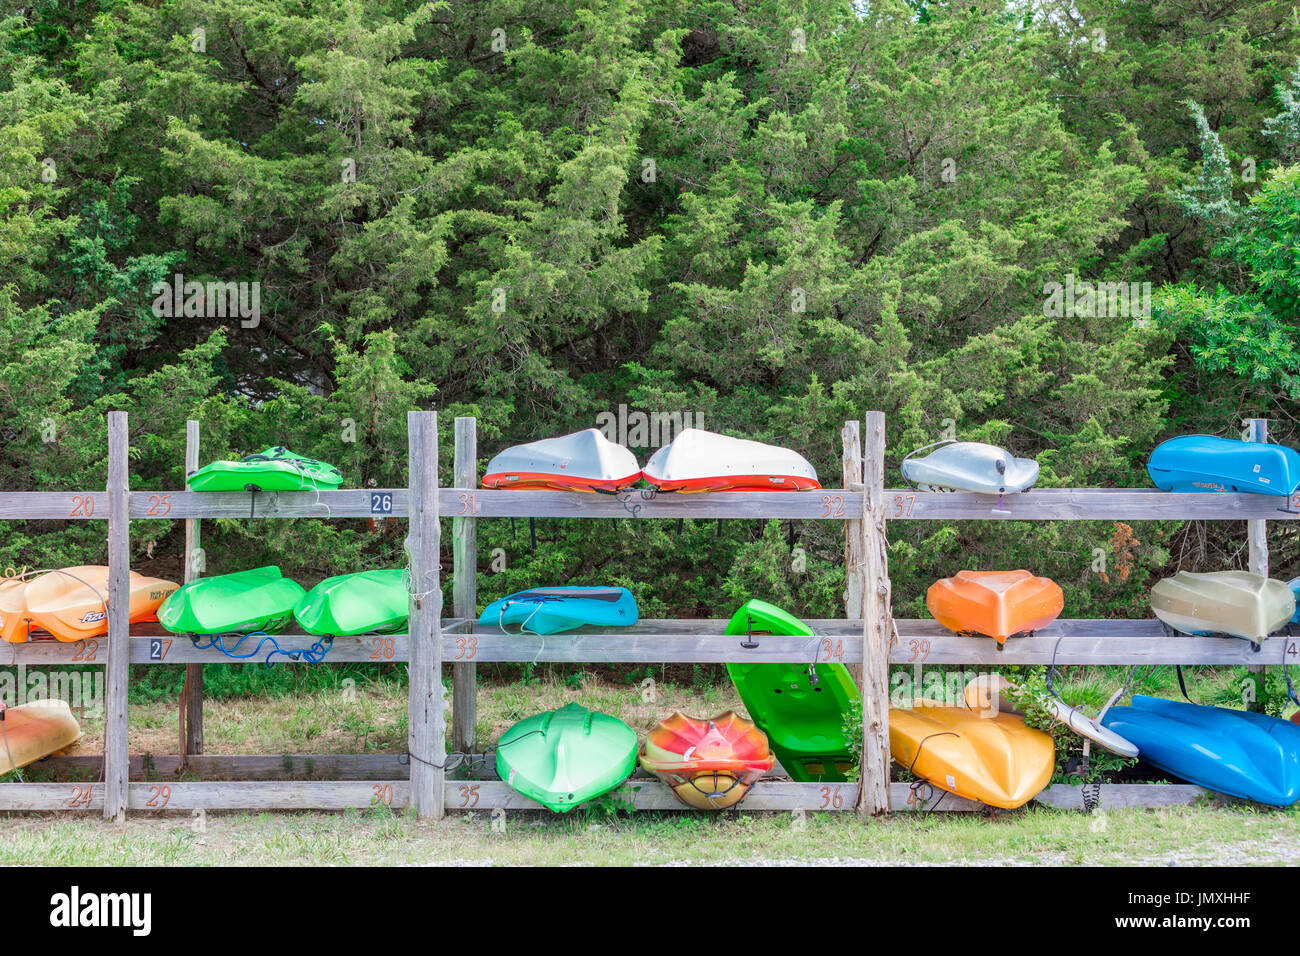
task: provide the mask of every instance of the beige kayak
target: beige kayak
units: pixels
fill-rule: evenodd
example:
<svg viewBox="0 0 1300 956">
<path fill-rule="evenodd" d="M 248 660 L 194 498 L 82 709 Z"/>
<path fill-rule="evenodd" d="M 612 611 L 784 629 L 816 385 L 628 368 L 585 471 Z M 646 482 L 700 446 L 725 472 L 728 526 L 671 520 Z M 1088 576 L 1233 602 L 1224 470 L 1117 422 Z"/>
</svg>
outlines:
<svg viewBox="0 0 1300 956">
<path fill-rule="evenodd" d="M 0 773 L 5 773 L 69 748 L 81 738 L 82 732 L 66 701 L 59 699 L 33 701 L 4 711 L 0 729 Z"/>
<path fill-rule="evenodd" d="M 1193 634 L 1227 634 L 1260 643 L 1270 634 L 1280 630 L 1291 620 L 1296 608 L 1296 596 L 1284 582 L 1248 572 L 1234 570 L 1206 573 L 1180 572 L 1157 583 L 1151 593 L 1152 608 L 1157 618 L 1176 630 Z"/>
</svg>

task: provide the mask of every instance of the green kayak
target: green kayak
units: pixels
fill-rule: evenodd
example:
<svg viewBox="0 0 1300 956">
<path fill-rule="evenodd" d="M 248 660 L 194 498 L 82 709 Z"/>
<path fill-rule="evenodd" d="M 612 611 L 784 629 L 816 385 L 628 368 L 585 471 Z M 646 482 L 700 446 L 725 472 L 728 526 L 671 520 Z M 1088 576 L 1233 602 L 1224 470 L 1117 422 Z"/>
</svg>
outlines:
<svg viewBox="0 0 1300 956">
<path fill-rule="evenodd" d="M 390 632 L 402 628 L 408 620 L 410 596 L 406 581 L 406 572 L 401 569 L 388 569 L 333 576 L 322 581 L 303 596 L 294 609 L 294 615 L 307 633 L 315 635 L 353 635 L 371 632 Z"/>
<path fill-rule="evenodd" d="M 558 813 L 564 813 L 584 802 L 618 787 L 635 770 L 638 745 L 636 733 L 620 720 L 609 715 L 589 711 L 574 702 L 560 709 L 535 715 L 518 722 L 503 734 L 497 744 L 496 771 L 513 789 Z"/>
<path fill-rule="evenodd" d="M 279 567 L 270 566 L 191 581 L 172 593 L 157 611 L 161 626 L 174 633 L 195 634 L 220 634 L 262 631 L 269 633 L 281 630 L 293 619 L 294 607 L 307 591 L 294 581 L 283 577 Z"/>
<path fill-rule="evenodd" d="M 206 492 L 225 491 L 269 491 L 336 490 L 342 483 L 342 474 L 331 465 L 293 453 L 282 447 L 273 447 L 238 461 L 216 461 L 200 469 L 188 477 L 189 490 Z"/>
<path fill-rule="evenodd" d="M 770 744 L 790 778 L 800 782 L 845 781 L 853 760 L 842 725 L 844 712 L 860 696 L 846 667 L 841 664 L 815 664 L 816 685 L 810 679 L 808 665 L 791 663 L 727 663 L 728 672 L 752 720 L 767 734 Z M 750 600 L 737 611 L 726 628 L 727 635 L 764 634 L 811 636 L 814 632 L 802 622 L 775 606 L 760 600 Z"/>
</svg>

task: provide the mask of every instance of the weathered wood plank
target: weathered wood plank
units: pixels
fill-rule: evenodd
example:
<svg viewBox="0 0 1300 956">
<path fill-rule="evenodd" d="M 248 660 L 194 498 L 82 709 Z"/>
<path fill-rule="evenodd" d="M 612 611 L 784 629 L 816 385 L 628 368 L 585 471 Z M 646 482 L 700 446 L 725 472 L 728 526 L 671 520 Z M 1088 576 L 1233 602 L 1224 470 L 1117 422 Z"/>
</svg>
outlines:
<svg viewBox="0 0 1300 956">
<path fill-rule="evenodd" d="M 621 633 L 579 631 L 547 636 L 510 634 L 450 618 L 442 627 L 441 646 L 446 662 L 469 658 L 476 662 L 679 662 L 722 663 L 738 661 L 860 663 L 862 621 L 809 619 L 812 637 L 761 635 L 758 649 L 742 649 L 737 638 L 724 634 L 725 619 L 645 620 Z M 1300 652 L 1300 637 L 1272 636 L 1256 654 L 1246 641 L 1228 637 L 1166 636 L 1157 620 L 1059 620 L 1033 636 L 1011 638 L 1000 652 L 989 637 L 955 635 L 931 620 L 896 619 L 900 642 L 890 649 L 891 664 L 913 664 L 989 666 L 1051 663 L 1054 651 L 1058 665 L 1102 664 L 1280 665 L 1289 646 Z M 49 641 L 4 646 L 0 651 L 0 664 L 105 664 L 107 640 L 71 644 Z M 229 660 L 214 649 L 197 650 L 186 636 L 138 635 L 131 637 L 131 664 L 217 663 Z M 354 662 L 405 663 L 410 658 L 407 634 L 337 637 L 323 663 Z M 304 651 L 322 638 L 309 635 L 276 634 L 275 639 L 284 651 Z M 260 654 L 244 662 L 260 665 L 272 648 L 267 643 Z M 249 653 L 259 639 L 249 638 L 239 650 Z M 293 663 L 278 655 L 272 660 L 275 666 Z"/>
<path fill-rule="evenodd" d="M 180 752 L 182 759 L 189 754 L 201 754 L 203 750 L 203 702 L 204 692 L 202 663 L 187 664 L 180 704 Z M 185 558 L 184 581 L 189 582 L 201 576 L 203 565 L 199 519 L 190 518 L 185 520 Z M 188 487 L 189 476 L 199 469 L 200 422 L 188 419 L 186 429 L 185 475 Z"/>
<path fill-rule="evenodd" d="M 1227 801 L 1232 799 L 1197 786 L 1186 784 L 1105 784 L 1100 789 L 1098 807 L 1105 810 L 1128 808 L 1153 808 L 1191 805 L 1208 798 Z M 1082 810 L 1084 805 L 1081 787 L 1057 784 L 1048 788 L 1034 798 L 1034 802 L 1062 810 Z"/>
<path fill-rule="evenodd" d="M 134 492 L 131 496 L 131 517 L 135 519 L 224 518 L 369 518 L 382 514 L 388 517 L 405 517 L 409 515 L 407 489 L 341 489 L 297 492 Z M 391 511 L 374 510 L 386 503 L 386 496 L 391 496 Z M 375 497 L 383 501 L 375 505 Z"/>
<path fill-rule="evenodd" d="M 127 413 L 113 410 L 108 415 L 108 565 L 109 569 L 105 690 L 105 779 L 103 815 L 106 820 L 122 821 L 127 807 L 127 783 L 129 774 L 128 729 L 128 688 L 130 671 L 129 648 L 129 589 L 130 559 L 128 505 L 129 493 L 129 444 Z"/>
<path fill-rule="evenodd" d="M 440 505 L 444 514 L 480 517 L 663 518 L 822 518 L 842 520 L 845 514 L 861 508 L 861 492 L 850 493 L 835 489 L 801 492 L 758 492 L 658 493 L 649 488 L 626 491 L 614 495 L 544 490 L 507 490 L 449 488 L 440 490 Z"/>
<path fill-rule="evenodd" d="M 198 781 L 167 783 L 132 782 L 129 787 L 130 808 L 137 811 L 302 810 L 336 810 L 381 805 L 400 810 L 410 805 L 411 784 L 404 780 L 385 781 Z"/>
<path fill-rule="evenodd" d="M 93 811 L 103 811 L 105 807 L 105 784 L 96 782 L 83 784 L 65 783 L 0 783 L 0 811 L 49 811 L 64 810 L 76 812 Z"/>
<path fill-rule="evenodd" d="M 994 513 L 998 500 L 996 496 L 967 493 L 922 492 L 896 488 L 885 490 L 886 517 L 891 520 L 937 520 L 960 519 L 1013 521 L 1020 520 L 1243 520 L 1251 519 L 1294 520 L 1298 515 L 1278 510 L 1288 503 L 1283 498 L 1259 494 L 1210 493 L 1200 494 L 1170 493 L 1155 489 L 1036 489 L 1002 497 L 1002 513 Z M 1300 502 L 1292 502 L 1291 507 L 1300 511 Z"/>
<path fill-rule="evenodd" d="M 410 804 L 410 782 L 396 778 L 367 780 L 131 782 L 128 786 L 128 806 L 135 811 L 300 810 L 334 810 L 382 805 L 401 810 Z M 826 784 L 765 780 L 758 783 L 740 806 L 743 811 L 791 812 L 832 812 L 850 810 L 856 803 L 858 787 L 854 784 Z M 95 811 L 104 807 L 104 784 L 92 783 L 0 783 L 0 812 Z M 1193 805 L 1206 799 L 1233 800 L 1199 787 L 1180 784 L 1108 784 L 1101 787 L 1098 807 L 1107 810 Z M 447 810 L 484 811 L 499 808 L 520 811 L 545 810 L 501 781 L 449 781 L 443 804 Z M 895 812 L 990 812 L 999 814 L 1020 812 L 996 810 L 926 785 L 892 783 L 889 787 L 890 808 Z M 662 783 L 637 776 L 614 793 L 638 810 L 697 812 L 685 810 Z M 1066 811 L 1083 809 L 1081 788 L 1057 784 L 1044 790 L 1030 803 Z"/>
<path fill-rule="evenodd" d="M 14 492 L 0 493 L 0 520 L 23 520 L 58 519 L 78 521 L 89 520 L 104 520 L 108 519 L 109 499 L 107 492 L 70 491 L 66 492 Z"/>
<path fill-rule="evenodd" d="M 411 599 L 409 633 L 409 750 L 412 761 L 410 799 L 420 819 L 443 817 L 445 744 L 444 731 L 444 690 L 442 680 L 442 637 L 439 626 L 442 607 L 440 576 L 440 539 L 438 489 L 438 433 L 436 412 L 412 412 L 408 416 L 410 529 L 407 544 L 410 561 Z"/>
<path fill-rule="evenodd" d="M 865 582 L 864 530 L 862 524 L 862 515 L 858 514 L 845 522 L 845 543 L 844 552 L 846 583 L 844 598 L 846 618 L 856 620 L 862 617 L 863 593 Z M 861 488 L 863 483 L 863 456 L 859 421 L 845 422 L 842 431 L 842 481 L 845 488 Z M 849 667 L 856 685 L 862 686 L 862 668 L 860 661 Z"/>
<path fill-rule="evenodd" d="M 894 634 L 885 527 L 884 476 L 885 439 L 885 415 L 878 411 L 868 411 L 865 417 L 863 429 L 864 468 L 864 504 L 861 516 L 861 553 L 863 564 L 862 609 L 863 619 L 861 684 L 862 716 L 861 785 L 857 807 L 861 814 L 878 815 L 890 809 L 889 778 L 889 674 L 890 652 Z"/>
<path fill-rule="evenodd" d="M 453 542 L 453 612 L 457 617 L 470 619 L 476 617 L 477 583 L 477 526 L 474 517 L 457 517 L 452 520 Z M 469 753 L 475 749 L 477 710 L 476 664 L 471 661 L 459 661 L 453 664 L 453 686 L 452 747 L 454 752 Z M 478 484 L 477 467 L 476 418 L 459 416 L 455 421 L 454 481 L 457 487 L 472 488 Z"/>
</svg>

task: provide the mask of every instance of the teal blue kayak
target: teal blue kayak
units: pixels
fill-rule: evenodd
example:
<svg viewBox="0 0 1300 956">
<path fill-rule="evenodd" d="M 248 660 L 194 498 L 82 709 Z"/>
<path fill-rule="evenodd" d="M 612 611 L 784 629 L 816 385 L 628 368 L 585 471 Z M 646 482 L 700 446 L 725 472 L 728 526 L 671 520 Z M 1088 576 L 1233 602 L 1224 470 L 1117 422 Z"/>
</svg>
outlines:
<svg viewBox="0 0 1300 956">
<path fill-rule="evenodd" d="M 521 631 L 544 635 L 575 629 L 584 626 L 621 627 L 635 624 L 640 616 L 634 597 L 628 589 L 620 587 L 561 586 L 536 588 L 510 595 L 487 606 L 479 618 L 480 625 L 501 627 L 518 626 Z"/>
</svg>

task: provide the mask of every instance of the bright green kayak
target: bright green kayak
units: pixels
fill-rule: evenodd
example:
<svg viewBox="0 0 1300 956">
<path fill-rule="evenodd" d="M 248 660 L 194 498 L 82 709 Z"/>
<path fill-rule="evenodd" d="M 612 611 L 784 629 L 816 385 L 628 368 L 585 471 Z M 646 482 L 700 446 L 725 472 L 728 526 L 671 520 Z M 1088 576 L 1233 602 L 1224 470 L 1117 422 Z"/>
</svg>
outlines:
<svg viewBox="0 0 1300 956">
<path fill-rule="evenodd" d="M 325 579 L 304 595 L 294 609 L 294 615 L 307 633 L 315 635 L 353 635 L 366 633 L 395 631 L 403 627 L 408 620 L 410 596 L 406 582 L 406 572 L 400 568 L 340 575 Z"/>
<path fill-rule="evenodd" d="M 343 480 L 340 472 L 331 465 L 293 453 L 282 447 L 273 447 L 238 461 L 216 461 L 200 469 L 189 477 L 188 484 L 191 491 L 289 491 L 338 489 Z"/>
<path fill-rule="evenodd" d="M 727 669 L 753 722 L 768 735 L 770 744 L 790 778 L 800 782 L 845 781 L 853 760 L 842 724 L 845 711 L 860 696 L 846 667 L 841 664 L 815 664 L 816 685 L 810 679 L 808 665 L 789 663 L 727 663 Z M 725 629 L 728 635 L 764 634 L 812 636 L 814 632 L 805 624 L 772 604 L 751 599 L 736 612 Z"/>
<path fill-rule="evenodd" d="M 513 789 L 558 813 L 564 813 L 584 802 L 618 787 L 635 769 L 637 757 L 637 736 L 633 730 L 617 718 L 587 710 L 574 702 L 560 709 L 535 715 L 518 722 L 503 734 L 497 744 L 496 771 Z"/>
<path fill-rule="evenodd" d="M 292 580 L 283 577 L 279 567 L 269 566 L 219 576 L 197 579 L 186 584 L 170 595 L 157 611 L 159 623 L 170 632 L 189 634 L 220 634 L 262 631 L 269 633 L 281 630 L 292 620 L 294 607 L 307 591 Z"/>
</svg>

